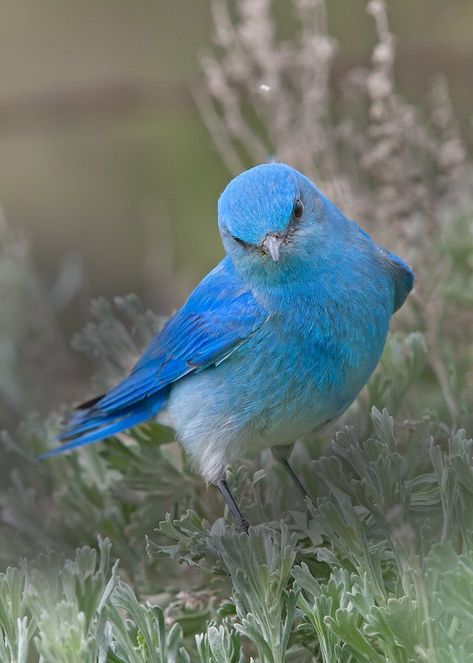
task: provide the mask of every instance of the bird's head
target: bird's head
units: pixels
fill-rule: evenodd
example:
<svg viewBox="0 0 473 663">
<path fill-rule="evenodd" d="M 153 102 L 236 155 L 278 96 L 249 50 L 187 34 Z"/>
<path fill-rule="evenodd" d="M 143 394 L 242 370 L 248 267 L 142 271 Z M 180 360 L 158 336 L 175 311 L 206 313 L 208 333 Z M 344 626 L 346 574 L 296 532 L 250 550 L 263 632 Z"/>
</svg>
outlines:
<svg viewBox="0 0 473 663">
<path fill-rule="evenodd" d="M 327 219 L 327 201 L 306 177 L 287 165 L 274 163 L 257 166 L 242 173 L 229 183 L 219 199 L 218 208 L 219 228 L 226 251 L 231 256 L 235 266 L 249 275 L 260 276 L 266 280 L 276 278 L 282 273 L 302 275 L 301 267 L 316 260 L 317 256 L 321 259 L 327 252 L 330 235 Z"/>
</svg>

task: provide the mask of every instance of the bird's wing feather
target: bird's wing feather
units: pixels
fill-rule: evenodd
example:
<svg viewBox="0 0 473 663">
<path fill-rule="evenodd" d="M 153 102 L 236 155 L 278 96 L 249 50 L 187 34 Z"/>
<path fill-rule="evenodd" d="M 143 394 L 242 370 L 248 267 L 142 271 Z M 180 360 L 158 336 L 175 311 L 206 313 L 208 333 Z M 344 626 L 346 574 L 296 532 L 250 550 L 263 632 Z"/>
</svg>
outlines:
<svg viewBox="0 0 473 663">
<path fill-rule="evenodd" d="M 415 274 L 408 264 L 400 257 L 392 253 L 383 247 L 379 247 L 380 254 L 387 264 L 393 275 L 395 288 L 394 293 L 394 312 L 396 312 L 403 304 L 414 285 L 415 281 Z"/>
<path fill-rule="evenodd" d="M 127 378 L 102 398 L 95 406 L 102 412 L 110 412 L 128 407 L 133 403 L 149 397 L 190 372 L 200 370 L 226 359 L 232 351 L 258 329 L 269 316 L 244 284 L 236 272 L 230 259 L 225 257 L 200 283 L 180 310 L 175 313 L 162 330 L 151 342 L 143 355 Z"/>
</svg>

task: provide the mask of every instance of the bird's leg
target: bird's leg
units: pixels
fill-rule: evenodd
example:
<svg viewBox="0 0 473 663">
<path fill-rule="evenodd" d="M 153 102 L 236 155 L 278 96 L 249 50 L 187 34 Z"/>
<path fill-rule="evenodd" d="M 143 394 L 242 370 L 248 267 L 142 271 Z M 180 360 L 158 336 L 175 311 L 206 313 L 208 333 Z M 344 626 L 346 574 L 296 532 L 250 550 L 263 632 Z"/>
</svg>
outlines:
<svg viewBox="0 0 473 663">
<path fill-rule="evenodd" d="M 273 456 L 277 461 L 281 463 L 288 473 L 294 484 L 304 500 L 308 497 L 310 498 L 310 496 L 305 488 L 293 470 L 288 461 L 289 456 L 293 445 L 288 446 L 280 446 L 272 447 L 271 450 Z"/>
<path fill-rule="evenodd" d="M 222 495 L 234 518 L 235 522 L 235 528 L 237 532 L 241 532 L 248 533 L 249 525 L 248 521 L 243 516 L 236 502 L 231 493 L 225 478 L 224 476 L 222 479 L 215 484 Z"/>
</svg>

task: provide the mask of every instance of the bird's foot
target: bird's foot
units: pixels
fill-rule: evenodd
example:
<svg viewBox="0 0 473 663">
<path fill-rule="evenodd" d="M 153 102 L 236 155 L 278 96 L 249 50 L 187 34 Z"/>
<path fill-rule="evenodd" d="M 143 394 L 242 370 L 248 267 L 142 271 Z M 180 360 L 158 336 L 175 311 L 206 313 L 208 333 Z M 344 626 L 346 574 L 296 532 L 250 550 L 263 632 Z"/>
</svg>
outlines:
<svg viewBox="0 0 473 663">
<path fill-rule="evenodd" d="M 244 518 L 240 518 L 236 520 L 235 519 L 234 528 L 237 533 L 243 533 L 248 534 L 249 529 L 250 525 L 247 520 L 244 519 Z"/>
</svg>

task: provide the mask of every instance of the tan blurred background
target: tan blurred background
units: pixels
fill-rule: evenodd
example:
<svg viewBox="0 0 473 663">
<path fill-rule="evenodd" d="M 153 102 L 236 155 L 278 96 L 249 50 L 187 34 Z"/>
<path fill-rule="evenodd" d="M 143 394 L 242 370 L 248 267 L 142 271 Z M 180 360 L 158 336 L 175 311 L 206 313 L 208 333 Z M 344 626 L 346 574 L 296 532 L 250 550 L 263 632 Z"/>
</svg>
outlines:
<svg viewBox="0 0 473 663">
<path fill-rule="evenodd" d="M 34 261 L 47 286 L 52 284 L 62 261 L 66 258 L 82 268 L 82 287 L 61 316 L 67 334 L 85 322 L 89 298 L 98 294 L 110 295 L 134 291 L 144 296 L 148 304 L 167 313 L 222 254 L 215 224 L 215 201 L 228 177 L 200 120 L 192 97 L 191 86 L 199 84 L 199 55 L 210 45 L 211 25 L 209 0 L 41 0 L 4 0 L 0 5 L 0 203 L 10 226 L 23 230 L 31 242 Z M 388 4 L 392 29 L 399 36 L 397 73 L 402 92 L 421 106 L 429 90 L 429 78 L 439 71 L 448 77 L 453 101 L 467 137 L 471 141 L 471 92 L 473 72 L 473 0 L 391 0 Z M 373 39 L 372 25 L 365 15 L 363 0 L 328 0 L 330 30 L 343 45 L 337 61 L 338 77 L 350 65 L 366 62 Z M 285 3 L 279 5 L 284 17 Z"/>
</svg>

